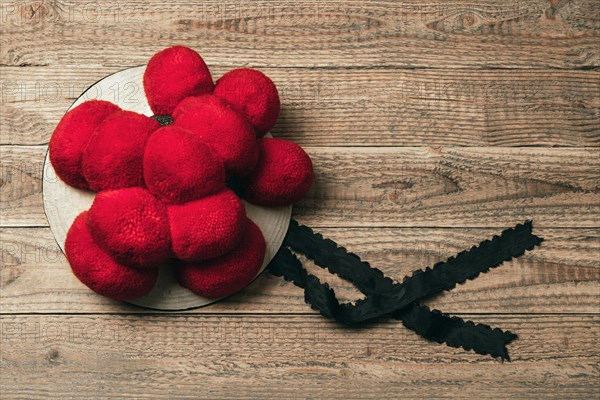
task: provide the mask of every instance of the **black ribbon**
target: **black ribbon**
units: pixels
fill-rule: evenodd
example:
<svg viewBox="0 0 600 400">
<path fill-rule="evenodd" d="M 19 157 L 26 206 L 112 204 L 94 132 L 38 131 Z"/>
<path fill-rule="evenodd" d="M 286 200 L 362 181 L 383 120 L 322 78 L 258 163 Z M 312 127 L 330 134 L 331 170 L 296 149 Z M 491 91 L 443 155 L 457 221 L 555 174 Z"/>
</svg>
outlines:
<svg viewBox="0 0 600 400">
<path fill-rule="evenodd" d="M 458 254 L 423 271 L 415 271 L 411 276 L 405 277 L 402 283 L 396 283 L 384 274 L 334 242 L 292 220 L 283 245 L 269 265 L 270 272 L 287 280 L 304 289 L 306 302 L 323 315 L 349 325 L 361 324 L 379 317 L 390 316 L 401 320 L 405 326 L 427 339 L 483 354 L 509 359 L 506 345 L 516 338 L 515 334 L 485 325 L 463 320 L 420 305 L 419 301 L 443 291 L 450 290 L 460 283 L 476 278 L 481 273 L 498 266 L 503 262 L 519 256 L 541 243 L 542 239 L 532 234 L 532 223 L 528 221 L 506 230 L 502 234 Z M 317 265 L 349 281 L 366 297 L 353 303 L 339 303 L 334 290 L 314 276 L 308 273 L 300 261 L 289 249 L 304 255 Z"/>
</svg>

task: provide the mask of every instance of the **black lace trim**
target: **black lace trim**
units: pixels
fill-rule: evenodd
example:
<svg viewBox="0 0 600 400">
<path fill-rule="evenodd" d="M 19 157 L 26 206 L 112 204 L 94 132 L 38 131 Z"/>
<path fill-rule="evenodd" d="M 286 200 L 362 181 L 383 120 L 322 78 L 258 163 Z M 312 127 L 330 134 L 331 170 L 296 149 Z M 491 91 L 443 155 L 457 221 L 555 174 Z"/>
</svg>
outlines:
<svg viewBox="0 0 600 400">
<path fill-rule="evenodd" d="M 476 278 L 480 274 L 530 250 L 541 243 L 542 239 L 532 234 L 532 223 L 528 221 L 506 230 L 502 234 L 458 254 L 423 271 L 417 271 L 397 284 L 378 270 L 334 242 L 292 220 L 282 247 L 269 266 L 269 271 L 278 276 L 282 276 L 305 290 L 305 301 L 324 316 L 351 325 L 359 324 L 383 316 L 392 316 L 402 320 L 405 326 L 413 330 L 425 338 L 454 347 L 461 347 L 508 360 L 506 345 L 516 338 L 515 334 L 446 315 L 436 310 L 432 311 L 418 304 L 419 300 L 455 287 L 457 283 Z M 299 260 L 285 246 L 304 255 L 322 267 L 354 284 L 366 297 L 353 303 L 340 304 L 331 288 L 306 271 Z"/>
</svg>

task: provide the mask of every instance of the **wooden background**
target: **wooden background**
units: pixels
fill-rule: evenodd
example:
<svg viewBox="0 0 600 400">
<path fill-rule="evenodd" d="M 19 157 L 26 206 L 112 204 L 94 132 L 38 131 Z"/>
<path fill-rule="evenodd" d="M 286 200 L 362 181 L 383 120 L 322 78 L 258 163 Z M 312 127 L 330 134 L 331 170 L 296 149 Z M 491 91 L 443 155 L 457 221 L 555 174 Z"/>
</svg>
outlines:
<svg viewBox="0 0 600 400">
<path fill-rule="evenodd" d="M 1 147 L 1 353 L 0 398 L 295 398 L 470 397 L 591 398 L 600 396 L 600 151 L 600 3 L 596 0 L 506 1 L 269 1 L 12 1 L 0 1 Z M 525 219 L 534 219 L 535 233 L 547 239 L 541 247 L 427 303 L 444 311 L 517 332 L 520 338 L 510 346 L 511 363 L 424 341 L 395 321 L 383 320 L 363 330 L 346 329 L 317 315 L 304 304 L 301 290 L 265 273 L 242 293 L 209 307 L 181 313 L 158 313 L 114 302 L 95 295 L 75 280 L 47 225 L 42 206 L 43 159 L 52 130 L 76 96 L 94 82 L 115 71 L 145 63 L 154 52 L 174 44 L 190 45 L 201 53 L 217 78 L 228 69 L 244 66 L 260 68 L 276 81 L 282 95 L 282 115 L 272 134 L 299 142 L 310 154 L 316 166 L 316 184 L 309 197 L 294 208 L 295 217 L 341 243 L 395 278 L 443 259 Z M 140 88 L 126 81 L 114 88 L 114 96 L 127 96 Z M 344 282 L 328 278 L 346 299 L 358 295 Z"/>
</svg>

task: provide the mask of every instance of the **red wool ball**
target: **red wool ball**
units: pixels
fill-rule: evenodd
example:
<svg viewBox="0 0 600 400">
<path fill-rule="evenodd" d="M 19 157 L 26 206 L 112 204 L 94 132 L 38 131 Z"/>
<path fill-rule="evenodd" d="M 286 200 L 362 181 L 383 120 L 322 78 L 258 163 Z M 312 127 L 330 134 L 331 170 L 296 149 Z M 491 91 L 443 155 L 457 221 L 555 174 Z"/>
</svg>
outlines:
<svg viewBox="0 0 600 400">
<path fill-rule="evenodd" d="M 279 115 L 280 109 L 280 101 L 276 86 L 271 79 L 261 72 L 257 70 L 246 68 L 229 71 L 216 82 L 214 94 L 227 100 L 234 108 L 242 113 L 250 122 L 256 130 L 257 137 L 263 137 L 274 125 Z"/>
<path fill-rule="evenodd" d="M 258 140 L 261 153 L 261 159 L 256 169 L 244 179 L 244 189 L 243 197 L 252 203 L 264 206 L 281 206 L 293 204 L 303 198 L 309 190 L 314 178 L 312 161 L 303 149 L 295 143 L 280 139 L 267 138 Z"/>
<path fill-rule="evenodd" d="M 77 217 L 69 230 L 65 243 L 65 253 L 74 274 L 81 282 L 97 293 L 110 298 L 123 301 L 130 300 L 146 294 L 152 290 L 157 280 L 159 270 L 150 268 L 140 269 L 132 268 L 119 263 L 112 258 L 94 242 L 86 223 L 88 212 L 83 212 Z"/>
<path fill-rule="evenodd" d="M 96 127 L 106 118 L 113 113 L 121 109 L 117 106 L 107 101 L 92 100 L 83 103 L 65 114 L 55 129 L 49 144 L 50 160 L 58 176 L 69 185 L 77 188 L 88 189 L 88 184 L 83 175 L 82 168 L 82 155 Z"/>
<path fill-rule="evenodd" d="M 173 112 L 174 125 L 192 131 L 215 151 L 223 161 L 228 173 L 243 176 L 255 168 L 259 156 L 255 135 L 252 128 L 246 119 L 237 112 L 224 100 L 214 95 L 205 95 L 196 97 L 189 97 L 182 101 Z"/>
<path fill-rule="evenodd" d="M 238 197 L 231 190 L 227 189 L 219 193 L 194 201 L 178 205 L 168 206 L 168 211 L 172 240 L 173 252 L 178 259 L 189 261 L 202 261 L 223 255 L 235 248 L 242 238 L 245 209 Z"/>
<path fill-rule="evenodd" d="M 144 179 L 149 190 L 164 203 L 177 204 L 199 199 L 205 196 L 225 189 L 226 176 L 223 163 L 217 155 L 204 142 L 191 132 L 175 126 L 166 126 L 157 130 L 151 137 L 147 144 L 144 156 Z"/>
<path fill-rule="evenodd" d="M 83 154 L 83 173 L 91 189 L 95 191 L 107 190 L 144 185 L 143 174 L 143 163 L 144 149 L 150 135 L 161 126 L 157 121 L 144 115 L 129 111 L 121 111 L 112 114 L 100 124 L 91 138 Z"/>
<path fill-rule="evenodd" d="M 178 268 L 178 280 L 180 285 L 201 296 L 212 298 L 216 298 L 230 295 L 243 289 L 255 278 L 263 263 L 266 249 L 266 243 L 261 231 L 255 223 L 247 219 L 245 225 L 245 229 L 242 242 L 232 251 L 218 258 L 195 264 L 185 264 Z"/>
<path fill-rule="evenodd" d="M 171 256 L 171 241 L 166 206 L 153 197 L 146 189 L 137 187 L 100 192 L 95 198 L 89 211 L 88 226 L 97 244 L 109 253 L 118 261 L 128 265 L 145 266 L 151 267 L 159 265 Z"/>
<path fill-rule="evenodd" d="M 148 63 L 143 78 L 144 90 L 150 106 L 153 112 L 158 115 L 170 115 L 178 103 L 186 97 L 212 92 L 214 86 L 210 72 L 200 55 L 190 48 L 182 46 L 175 46 L 163 50 L 155 54 Z"/>
</svg>

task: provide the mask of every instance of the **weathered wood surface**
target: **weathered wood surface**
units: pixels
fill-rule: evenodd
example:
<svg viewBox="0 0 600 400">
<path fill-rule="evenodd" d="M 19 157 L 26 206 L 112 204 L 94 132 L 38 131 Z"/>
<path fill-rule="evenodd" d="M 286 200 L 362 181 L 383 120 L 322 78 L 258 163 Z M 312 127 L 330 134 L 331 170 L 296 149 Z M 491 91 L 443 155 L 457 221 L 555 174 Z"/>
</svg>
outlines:
<svg viewBox="0 0 600 400">
<path fill-rule="evenodd" d="M 0 0 L 0 399 L 71 398 L 432 398 L 597 398 L 600 391 L 600 325 L 600 5 L 597 0 L 465 1 L 242 1 L 32 1 Z M 301 290 L 265 273 L 241 293 L 211 307 L 165 315 L 102 299 L 75 280 L 47 225 L 42 205 L 43 160 L 52 130 L 72 101 L 96 80 L 124 68 L 144 64 L 155 51 L 177 43 L 198 49 L 217 78 L 229 69 L 245 66 L 262 68 L 280 87 L 283 109 L 273 133 L 305 146 L 315 162 L 317 181 L 308 198 L 295 207 L 295 218 L 328 235 L 396 279 L 456 253 L 516 223 L 532 217 L 536 233 L 545 238 L 542 247 L 427 302 L 434 307 L 516 332 L 520 337 L 509 348 L 513 361 L 508 363 L 423 341 L 394 321 L 384 320 L 364 330 L 348 330 L 326 320 L 305 306 Z M 354 299 L 359 296 L 348 284 L 309 265 L 309 269 L 331 283 L 343 298 Z M 124 82 L 114 88 L 114 96 L 125 97 L 136 88 Z"/>
<path fill-rule="evenodd" d="M 600 225 L 600 153 L 597 148 L 460 148 L 320 147 L 305 147 L 315 162 L 316 182 L 309 195 L 294 208 L 295 215 L 301 222 L 317 227 L 340 226 L 362 226 L 507 227 L 528 219 L 534 219 L 537 227 L 596 227 Z M 3 187 L 0 196 L 1 225 L 6 226 L 47 226 L 42 206 L 43 161 L 47 146 L 1 146 Z"/>
<path fill-rule="evenodd" d="M 277 83 L 282 102 L 282 115 L 271 133 L 278 137 L 291 139 L 303 146 L 595 146 L 600 145 L 600 72 L 592 71 L 487 70 L 401 69 L 308 69 L 271 67 L 261 69 Z M 1 68 L 3 122 L 0 126 L 1 144 L 46 144 L 60 118 L 78 96 L 93 83 L 117 70 L 113 67 L 70 67 L 54 66 L 25 68 L 13 67 Z M 143 90 L 137 83 L 122 81 L 111 85 L 110 95 L 115 101 L 129 101 L 136 92 Z M 210 66 L 215 79 L 236 66 Z M 99 97 L 100 93 L 94 92 L 89 98 Z"/>
<path fill-rule="evenodd" d="M 545 238 L 542 246 L 477 278 L 429 301 L 428 305 L 448 312 L 465 313 L 553 313 L 557 312 L 594 313 L 600 308 L 600 265 L 600 229 L 570 229 L 536 228 L 536 233 Z M 154 312 L 125 304 L 113 302 L 90 291 L 74 277 L 49 228 L 2 228 L 2 268 L 0 279 L 0 309 L 6 313 L 77 313 L 81 312 L 108 313 Z M 497 229 L 389 228 L 328 228 L 319 231 L 357 254 L 392 278 L 400 279 L 416 270 L 430 266 L 497 234 Z M 312 311 L 305 303 L 302 289 L 264 272 L 260 277 L 241 293 L 211 306 L 190 311 L 192 313 L 306 313 Z M 348 283 L 309 264 L 310 271 L 330 283 L 343 299 L 353 300 L 362 296 Z"/>
<path fill-rule="evenodd" d="M 190 315 L 70 316 L 58 315 L 2 316 L 2 392 L 8 398 L 47 399 L 79 399 L 84 392 L 86 398 L 274 398 L 468 398 L 490 395 L 496 398 L 595 398 L 600 388 L 598 378 L 599 317 L 595 315 L 468 315 L 464 317 L 514 330 L 521 337 L 511 345 L 512 362 L 501 363 L 488 357 L 427 342 L 406 329 L 397 321 L 386 321 L 361 330 L 348 329 L 317 316 L 210 316 Z"/>
<path fill-rule="evenodd" d="M 310 2 L 278 1 L 241 2 L 212 0 L 200 3 L 192 1 L 167 2 L 156 0 L 114 1 L 92 3 L 85 1 L 3 1 L 2 42 L 0 60 L 1 65 L 61 65 L 115 66 L 143 64 L 155 52 L 176 42 L 197 46 L 211 65 L 222 64 L 286 67 L 358 67 L 399 66 L 407 68 L 552 68 L 585 69 L 600 66 L 600 50 L 598 46 L 600 9 L 596 0 L 560 0 L 504 1 L 500 0 L 435 2 L 431 1 L 375 1 L 357 2 L 346 0 Z"/>
</svg>

